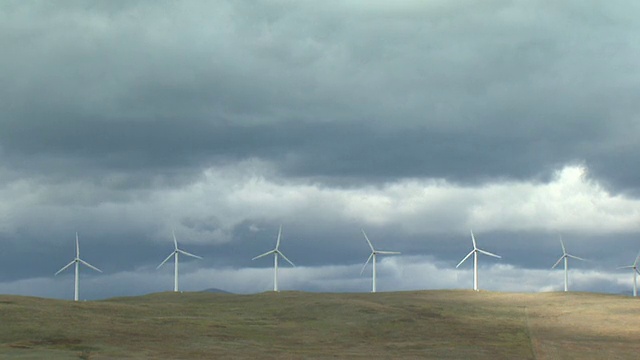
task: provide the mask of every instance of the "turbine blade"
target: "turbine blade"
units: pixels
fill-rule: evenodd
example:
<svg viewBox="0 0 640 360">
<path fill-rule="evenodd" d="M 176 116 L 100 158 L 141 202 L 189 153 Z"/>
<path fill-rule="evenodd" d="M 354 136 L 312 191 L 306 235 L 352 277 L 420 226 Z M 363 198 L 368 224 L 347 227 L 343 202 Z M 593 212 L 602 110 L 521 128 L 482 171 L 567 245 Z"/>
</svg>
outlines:
<svg viewBox="0 0 640 360">
<path fill-rule="evenodd" d="M 202 257 L 195 255 L 180 249 L 176 250 L 180 253 L 181 253 L 188 256 L 200 259 L 204 259 Z"/>
<path fill-rule="evenodd" d="M 634 266 L 637 266 L 638 262 L 640 258 L 640 251 L 636 257 L 635 261 L 634 262 Z"/>
<path fill-rule="evenodd" d="M 472 230 L 470 230 L 473 246 L 474 251 L 476 248 L 477 250 L 477 246 L 475 238 L 473 233 Z"/>
<path fill-rule="evenodd" d="M 553 265 L 551 269 L 553 269 L 564 259 L 565 255 L 564 255 L 560 257 L 557 262 Z"/>
<path fill-rule="evenodd" d="M 60 273 L 65 270 L 73 264 L 74 264 L 76 260 L 75 259 L 69 263 L 62 268 L 54 274 L 54 276 L 58 275 Z"/>
<path fill-rule="evenodd" d="M 254 260 L 255 260 L 262 257 L 272 254 L 272 253 L 276 252 L 276 250 L 273 250 L 266 252 L 251 259 Z"/>
<path fill-rule="evenodd" d="M 629 269 L 627 268 L 635 269 L 635 266 L 631 265 L 632 266 L 624 266 L 618 267 L 615 269 Z"/>
<path fill-rule="evenodd" d="M 583 261 L 587 261 L 586 259 L 575 256 L 570 254 L 566 254 L 566 256 L 572 258 Z"/>
<path fill-rule="evenodd" d="M 640 276 L 640 270 L 637 269 L 639 268 L 635 268 L 635 270 Z"/>
<path fill-rule="evenodd" d="M 175 255 L 175 251 L 171 253 L 163 262 L 158 265 L 156 269 L 158 269 L 165 263 L 173 256 Z"/>
<path fill-rule="evenodd" d="M 361 230 L 366 240 L 372 251 L 373 252 L 375 252 L 375 250 L 367 236 L 364 230 L 362 228 Z"/>
<path fill-rule="evenodd" d="M 563 254 L 567 254 L 566 249 L 561 236 L 560 235 L 560 240 L 562 248 Z"/>
<path fill-rule="evenodd" d="M 361 270 L 360 275 L 362 275 L 362 274 L 372 257 L 373 257 L 374 253 L 372 252 L 367 260 L 363 266 Z"/>
<path fill-rule="evenodd" d="M 79 243 L 78 232 L 76 232 L 76 257 L 79 258 Z"/>
<path fill-rule="evenodd" d="M 475 251 L 475 249 L 473 250 L 469 253 L 460 261 L 456 267 L 457 268 L 472 255 Z"/>
<path fill-rule="evenodd" d="M 486 255 L 498 258 L 501 258 L 501 256 L 494 254 L 490 252 L 479 249 L 477 249 L 477 251 Z"/>
<path fill-rule="evenodd" d="M 288 259 L 282 252 L 278 251 L 277 252 L 280 256 L 288 262 L 294 267 L 295 267 L 295 264 Z"/>
<path fill-rule="evenodd" d="M 400 252 L 388 251 L 376 251 L 377 254 L 390 255 L 402 254 Z"/>
<path fill-rule="evenodd" d="M 81 259 L 79 259 L 79 263 L 80 262 L 86 266 L 94 270 L 102 273 L 102 271 L 96 267 L 92 265 Z"/>
<path fill-rule="evenodd" d="M 281 238 L 282 226 L 283 225 L 280 225 L 277 238 L 277 241 L 276 245 L 275 250 L 278 250 L 279 248 Z"/>
<path fill-rule="evenodd" d="M 172 232 L 174 243 L 174 249 L 177 250 L 178 250 L 178 248 L 177 239 L 175 234 L 175 230 L 172 230 Z"/>
</svg>

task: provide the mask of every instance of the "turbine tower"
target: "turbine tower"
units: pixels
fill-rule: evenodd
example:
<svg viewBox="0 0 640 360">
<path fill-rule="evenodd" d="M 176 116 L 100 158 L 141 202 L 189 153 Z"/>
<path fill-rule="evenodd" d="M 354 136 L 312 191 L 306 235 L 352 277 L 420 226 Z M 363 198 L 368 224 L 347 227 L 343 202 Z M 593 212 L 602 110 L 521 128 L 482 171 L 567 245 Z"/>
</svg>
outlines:
<svg viewBox="0 0 640 360">
<path fill-rule="evenodd" d="M 457 264 L 456 269 L 473 254 L 474 256 L 474 291 L 479 291 L 478 284 L 478 253 L 480 253 L 497 258 L 501 258 L 501 256 L 494 254 L 478 248 L 476 242 L 474 235 L 471 230 L 471 237 L 473 245 L 473 250 L 469 253 Z"/>
<path fill-rule="evenodd" d="M 174 292 L 178 292 L 179 262 L 179 254 L 181 254 L 195 258 L 202 259 L 202 257 L 195 255 L 178 248 L 177 240 L 175 235 L 175 231 L 172 231 L 174 242 L 174 251 L 159 265 L 155 268 L 158 269 L 164 264 L 173 256 L 174 258 Z"/>
<path fill-rule="evenodd" d="M 561 237 L 560 236 L 560 240 L 562 248 L 563 254 L 558 260 L 552 267 L 553 270 L 563 259 L 564 261 L 564 291 L 567 292 L 568 290 L 568 258 L 573 258 L 579 260 L 586 261 L 585 259 L 566 253 L 566 249 Z"/>
<path fill-rule="evenodd" d="M 278 292 L 278 257 L 279 255 L 293 266 L 295 266 L 279 249 L 280 241 L 281 239 L 282 225 L 280 225 L 278 234 L 277 239 L 276 246 L 274 249 L 257 256 L 252 259 L 253 260 L 272 254 L 274 254 L 274 292 Z"/>
<path fill-rule="evenodd" d="M 363 229 L 361 230 L 371 250 L 371 254 L 365 263 L 360 273 L 361 275 L 368 264 L 372 259 L 372 292 L 375 293 L 376 291 L 376 255 L 380 254 L 383 255 L 393 255 L 400 254 L 400 252 L 385 251 L 375 250 Z"/>
<path fill-rule="evenodd" d="M 633 265 L 628 266 L 618 267 L 618 269 L 632 269 L 633 271 L 633 296 L 636 297 L 637 295 L 637 276 L 640 272 L 638 269 L 638 263 L 640 258 L 640 254 L 639 252 L 633 264 Z"/>
<path fill-rule="evenodd" d="M 74 301 L 78 301 L 79 297 L 79 264 L 81 263 L 86 266 L 94 270 L 102 273 L 102 271 L 88 263 L 80 258 L 79 243 L 78 234 L 76 231 L 76 255 L 74 259 L 69 263 L 62 268 L 57 272 L 56 272 L 54 276 L 57 275 L 68 268 L 75 263 L 75 273 L 74 294 Z"/>
</svg>

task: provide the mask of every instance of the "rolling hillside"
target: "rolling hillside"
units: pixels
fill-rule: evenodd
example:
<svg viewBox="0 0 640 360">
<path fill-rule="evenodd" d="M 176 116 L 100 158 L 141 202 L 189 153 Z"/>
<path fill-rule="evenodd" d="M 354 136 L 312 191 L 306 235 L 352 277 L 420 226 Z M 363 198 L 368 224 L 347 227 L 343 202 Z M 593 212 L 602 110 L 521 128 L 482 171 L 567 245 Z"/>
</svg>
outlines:
<svg viewBox="0 0 640 360">
<path fill-rule="evenodd" d="M 31 359 L 183 359 L 242 358 L 339 358 L 528 359 L 637 359 L 640 353 L 640 301 L 629 297 L 584 293 L 567 293 L 520 294 L 462 291 L 421 291 L 371 294 L 331 294 L 290 292 L 243 295 L 200 293 L 160 293 L 143 296 L 77 303 L 66 301 L 15 296 L 0 296 L 0 358 Z"/>
</svg>

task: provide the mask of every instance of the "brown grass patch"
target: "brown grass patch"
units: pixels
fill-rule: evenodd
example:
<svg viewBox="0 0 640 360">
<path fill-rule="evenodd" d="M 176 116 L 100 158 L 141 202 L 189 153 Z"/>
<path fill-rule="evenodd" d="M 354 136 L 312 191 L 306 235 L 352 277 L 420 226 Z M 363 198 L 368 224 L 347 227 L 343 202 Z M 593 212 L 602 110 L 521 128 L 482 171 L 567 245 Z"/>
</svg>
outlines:
<svg viewBox="0 0 640 360">
<path fill-rule="evenodd" d="M 0 330 L 0 357 L 5 358 L 163 359 L 262 358 L 320 359 L 325 358 L 528 359 L 585 358 L 635 359 L 640 351 L 640 327 L 635 320 L 640 314 L 640 303 L 628 297 L 580 293 L 518 294 L 464 291 L 421 291 L 371 294 L 324 294 L 291 292 L 238 295 L 202 293 L 167 293 L 83 303 L 13 296 L 0 296 L 0 316 L 4 323 Z"/>
</svg>

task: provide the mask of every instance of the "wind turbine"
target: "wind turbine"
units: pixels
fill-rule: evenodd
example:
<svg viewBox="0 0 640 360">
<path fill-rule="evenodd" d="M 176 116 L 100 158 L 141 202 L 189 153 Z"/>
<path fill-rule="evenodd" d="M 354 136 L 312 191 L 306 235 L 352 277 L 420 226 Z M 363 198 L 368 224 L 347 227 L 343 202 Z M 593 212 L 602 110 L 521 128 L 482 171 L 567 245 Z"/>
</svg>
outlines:
<svg viewBox="0 0 640 360">
<path fill-rule="evenodd" d="M 552 267 L 553 270 L 563 259 L 564 261 L 564 291 L 567 292 L 568 290 L 568 258 L 573 258 L 579 260 L 586 261 L 585 259 L 566 253 L 566 249 L 561 237 L 560 236 L 561 247 L 562 245 L 563 254 L 558 260 Z"/>
<path fill-rule="evenodd" d="M 638 264 L 640 257 L 640 252 L 639 252 L 633 264 L 634 265 L 620 267 L 617 269 L 623 269 L 627 268 L 629 269 L 633 269 L 633 296 L 636 297 L 637 295 L 637 276 L 640 272 L 638 269 Z"/>
<path fill-rule="evenodd" d="M 282 225 L 280 225 L 278 234 L 277 239 L 276 246 L 274 249 L 257 256 L 252 259 L 253 260 L 272 254 L 274 254 L 274 292 L 278 292 L 278 257 L 279 255 L 293 266 L 295 266 L 279 249 L 280 242 L 282 229 Z"/>
<path fill-rule="evenodd" d="M 362 274 L 368 264 L 372 259 L 372 292 L 375 293 L 376 291 L 376 255 L 380 254 L 383 255 L 393 255 L 400 254 L 400 252 L 385 251 L 375 250 L 363 229 L 361 229 L 366 241 L 371 249 L 371 253 L 369 257 L 363 267 L 360 274 Z"/>
<path fill-rule="evenodd" d="M 164 264 L 173 256 L 175 257 L 174 262 L 174 292 L 178 292 L 178 286 L 179 266 L 179 262 L 178 258 L 180 253 L 187 256 L 193 257 L 198 259 L 202 259 L 202 257 L 195 255 L 178 248 L 177 240 L 175 235 L 175 231 L 172 231 L 174 242 L 174 251 L 159 265 L 155 268 L 158 269 Z"/>
<path fill-rule="evenodd" d="M 57 275 L 71 266 L 71 265 L 75 264 L 75 272 L 74 295 L 74 301 L 78 301 L 79 297 L 79 264 L 81 263 L 90 268 L 96 271 L 101 272 L 101 270 L 93 266 L 80 258 L 79 243 L 78 237 L 78 233 L 76 231 L 76 255 L 74 259 L 69 263 L 62 268 L 57 272 L 56 272 L 54 276 Z"/>
<path fill-rule="evenodd" d="M 478 248 L 476 242 L 474 235 L 471 230 L 471 237 L 473 245 L 473 250 L 469 253 L 457 264 L 456 269 L 473 254 L 474 256 L 474 290 L 478 292 L 478 253 L 480 253 L 497 258 L 501 258 L 501 256 L 494 254 Z"/>
</svg>

